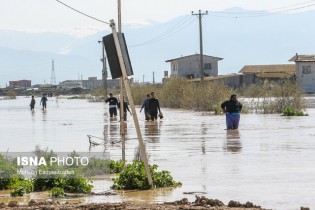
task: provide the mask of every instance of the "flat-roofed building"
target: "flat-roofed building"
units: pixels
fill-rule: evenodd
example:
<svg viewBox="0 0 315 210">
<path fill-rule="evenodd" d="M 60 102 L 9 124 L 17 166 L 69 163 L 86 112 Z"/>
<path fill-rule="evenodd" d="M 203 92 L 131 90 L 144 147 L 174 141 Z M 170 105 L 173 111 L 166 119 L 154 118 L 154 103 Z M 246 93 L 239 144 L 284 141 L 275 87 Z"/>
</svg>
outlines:
<svg viewBox="0 0 315 210">
<path fill-rule="evenodd" d="M 275 80 L 284 79 L 290 78 L 295 76 L 295 65 L 293 64 L 275 64 L 271 65 L 245 65 L 239 72 L 239 73 L 246 74 L 255 74 L 258 78 L 263 79 Z"/>
<path fill-rule="evenodd" d="M 171 71 L 170 77 L 185 77 L 190 79 L 197 78 L 201 77 L 201 69 L 200 54 L 196 54 L 192 55 L 184 56 L 177 58 L 172 59 L 165 61 L 170 63 Z M 204 55 L 203 58 L 204 72 L 204 76 L 218 76 L 218 61 L 223 60 L 223 58 L 216 57 L 212 56 Z"/>
<path fill-rule="evenodd" d="M 288 61 L 295 62 L 295 66 L 296 78 L 299 86 L 303 92 L 308 93 L 315 93 L 315 55 L 301 55 L 297 54 Z"/>
<path fill-rule="evenodd" d="M 31 80 L 16 80 L 14 81 L 9 81 L 9 88 L 21 88 L 26 89 L 31 87 Z"/>
</svg>

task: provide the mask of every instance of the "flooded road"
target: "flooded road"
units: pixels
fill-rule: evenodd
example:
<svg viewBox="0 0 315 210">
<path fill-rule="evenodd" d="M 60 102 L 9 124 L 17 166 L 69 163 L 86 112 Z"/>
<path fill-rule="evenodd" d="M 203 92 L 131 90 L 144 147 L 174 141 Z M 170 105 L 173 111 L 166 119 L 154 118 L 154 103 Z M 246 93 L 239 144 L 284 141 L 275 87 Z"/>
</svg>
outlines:
<svg viewBox="0 0 315 210">
<path fill-rule="evenodd" d="M 299 209 L 301 205 L 315 209 L 315 109 L 307 109 L 308 117 L 283 117 L 279 115 L 270 115 L 242 114 L 239 131 L 225 131 L 225 119 L 224 115 L 214 116 L 197 112 L 182 110 L 162 109 L 164 120 L 155 122 L 144 122 L 144 113 L 139 113 L 140 108 L 137 108 L 140 125 L 146 144 L 150 163 L 159 165 L 159 170 L 169 170 L 176 181 L 182 182 L 183 186 L 175 189 L 160 189 L 141 192 L 119 192 L 117 196 L 95 196 L 76 199 L 83 202 L 108 202 L 132 200 L 152 202 L 172 201 L 187 197 L 190 201 L 194 201 L 194 195 L 184 194 L 184 192 L 204 192 L 206 197 L 219 199 L 226 203 L 232 199 L 242 202 L 250 201 L 265 208 L 282 209 Z M 33 151 L 36 145 L 60 152 L 70 152 L 74 150 L 84 152 L 90 151 L 95 152 L 109 151 L 111 159 L 117 160 L 121 159 L 120 128 L 119 122 L 109 120 L 108 114 L 108 106 L 103 103 L 90 103 L 86 100 L 69 100 L 65 98 L 48 98 L 47 111 L 43 112 L 39 106 L 40 97 L 36 99 L 35 113 L 29 110 L 30 98 L 21 97 L 15 100 L 0 100 L 0 140 L 0 151 L 23 152 Z M 126 145 L 126 160 L 132 161 L 135 149 L 138 144 L 136 133 L 132 118 L 128 114 Z M 94 181 L 95 192 L 108 190 L 112 182 L 108 181 Z M 101 139 L 105 139 L 106 144 L 93 147 L 89 147 L 88 135 L 99 137 L 93 140 L 103 143 Z M 0 202 L 8 200 L 2 196 L 0 195 Z"/>
</svg>

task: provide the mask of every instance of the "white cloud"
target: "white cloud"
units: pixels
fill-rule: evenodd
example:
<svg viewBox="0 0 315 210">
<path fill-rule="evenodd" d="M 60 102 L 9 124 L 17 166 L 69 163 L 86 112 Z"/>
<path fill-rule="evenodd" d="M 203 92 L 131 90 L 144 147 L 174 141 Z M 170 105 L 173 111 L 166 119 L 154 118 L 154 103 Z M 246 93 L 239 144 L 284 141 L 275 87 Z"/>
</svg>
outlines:
<svg viewBox="0 0 315 210">
<path fill-rule="evenodd" d="M 43 32 L 54 32 L 67 34 L 78 37 L 83 37 L 103 30 L 109 26 L 97 21 L 76 12 L 55 1 L 31 0 L 1 0 L 0 15 L 0 20 L 6 20 L 0 22 L 0 28 L 3 28 L 34 33 Z M 131 25 L 134 27 L 139 27 L 147 25 L 152 21 L 159 22 L 164 22 L 179 16 L 191 13 L 189 12 L 199 10 L 220 11 L 228 8 L 239 7 L 250 10 L 267 10 L 294 5 L 308 5 L 306 4 L 300 4 L 308 1 L 306 0 L 247 0 L 215 0 L 211 1 L 207 0 L 122 0 L 122 23 L 125 25 Z M 62 1 L 76 9 L 103 21 L 109 22 L 110 19 L 115 19 L 117 22 L 117 0 L 92 0 L 88 1 L 78 0 L 64 0 Z M 314 9 L 315 6 L 304 8 L 307 9 Z"/>
</svg>

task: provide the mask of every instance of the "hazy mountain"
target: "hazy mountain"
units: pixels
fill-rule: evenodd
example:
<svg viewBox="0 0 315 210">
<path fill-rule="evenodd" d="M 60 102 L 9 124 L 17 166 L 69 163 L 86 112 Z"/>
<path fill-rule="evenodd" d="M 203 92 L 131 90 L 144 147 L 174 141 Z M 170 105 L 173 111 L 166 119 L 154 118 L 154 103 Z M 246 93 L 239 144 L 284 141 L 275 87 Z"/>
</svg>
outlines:
<svg viewBox="0 0 315 210">
<path fill-rule="evenodd" d="M 244 65 L 253 64 L 269 64 L 286 63 L 296 52 L 302 54 L 315 54 L 315 31 L 311 20 L 315 20 L 315 11 L 310 11 L 288 14 L 277 14 L 263 13 L 258 17 L 252 17 L 251 13 L 244 18 L 245 11 L 239 8 L 233 8 L 223 12 L 235 13 L 235 15 L 241 15 L 236 18 L 232 16 L 226 17 L 211 13 L 203 17 L 203 44 L 204 54 L 225 58 L 219 64 L 219 74 L 238 72 Z M 78 38 L 56 33 L 39 33 L 35 34 L 21 32 L 0 30 L 0 84 L 3 88 L 9 80 L 24 79 L 31 79 L 35 83 L 50 82 L 51 66 L 51 60 L 55 59 L 55 70 L 57 81 L 62 81 L 68 79 L 77 79 L 82 74 L 84 79 L 91 75 L 101 77 L 102 64 L 100 60 L 101 56 L 101 46 L 97 41 L 110 32 L 110 27 L 104 31 L 84 38 Z M 165 60 L 195 53 L 199 53 L 199 35 L 198 20 L 196 16 L 188 15 L 179 17 L 165 23 L 154 23 L 144 27 L 122 26 L 124 31 L 136 79 L 142 80 L 142 76 L 145 75 L 145 81 L 152 81 L 152 72 L 155 72 L 156 80 L 160 81 L 164 70 L 169 70 L 169 64 Z"/>
</svg>

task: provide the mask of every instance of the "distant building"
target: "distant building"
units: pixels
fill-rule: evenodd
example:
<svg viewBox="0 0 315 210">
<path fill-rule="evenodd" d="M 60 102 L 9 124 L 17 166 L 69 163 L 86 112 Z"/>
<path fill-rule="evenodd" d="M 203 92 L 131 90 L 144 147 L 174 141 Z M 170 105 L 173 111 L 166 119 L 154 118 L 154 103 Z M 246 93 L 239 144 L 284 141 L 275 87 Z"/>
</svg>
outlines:
<svg viewBox="0 0 315 210">
<path fill-rule="evenodd" d="M 83 87 L 82 84 L 82 80 L 66 80 L 64 81 L 59 83 L 58 88 L 67 89 L 77 88 L 81 88 Z"/>
<path fill-rule="evenodd" d="M 110 89 L 120 88 L 120 79 L 108 79 L 107 82 L 107 88 Z M 130 79 L 131 84 L 133 81 L 133 79 Z"/>
<path fill-rule="evenodd" d="M 295 62 L 295 69 L 297 82 L 303 92 L 308 93 L 315 93 L 315 55 L 300 55 L 296 54 L 296 55 L 292 57 L 289 61 Z"/>
<path fill-rule="evenodd" d="M 278 64 L 274 65 L 246 65 L 238 72 L 244 74 L 255 74 L 258 78 L 262 79 L 275 80 L 284 79 L 294 77 L 295 73 L 295 65 L 293 64 Z"/>
<path fill-rule="evenodd" d="M 102 80 L 97 80 L 97 77 L 88 77 L 88 80 L 82 80 L 82 87 L 88 89 L 90 89 L 101 88 L 103 85 L 102 86 L 103 82 Z"/>
<path fill-rule="evenodd" d="M 291 78 L 295 76 L 295 65 L 289 64 L 281 64 L 277 65 L 247 65 L 242 68 L 239 72 L 239 74 L 234 74 L 222 75 L 214 77 L 205 77 L 204 80 L 205 81 L 221 82 L 228 86 L 232 88 L 238 88 L 249 85 L 253 84 L 257 85 L 262 81 L 267 79 L 270 81 L 276 81 Z M 200 77 L 192 80 L 193 81 L 200 81 Z"/>
<path fill-rule="evenodd" d="M 103 88 L 103 80 L 98 80 L 97 77 L 89 77 L 88 80 L 67 80 L 59 83 L 58 88 L 66 89 L 79 88 L 90 89 Z M 120 88 L 120 79 L 107 79 L 107 88 L 109 89 Z M 131 84 L 133 80 L 134 79 L 130 79 Z"/>
<path fill-rule="evenodd" d="M 258 84 L 259 82 L 259 78 L 254 74 L 229 74 L 227 75 L 222 75 L 214 77 L 205 77 L 204 80 L 206 82 L 218 82 L 222 83 L 227 86 L 234 89 L 253 84 Z M 200 82 L 200 78 L 196 78 L 194 79 L 188 81 L 195 82 Z"/>
<path fill-rule="evenodd" d="M 200 66 L 200 54 L 193 54 L 195 55 L 184 56 L 177 58 L 168 60 L 165 62 L 170 62 L 171 68 L 171 72 L 170 77 L 185 77 L 191 79 L 201 77 Z M 223 58 L 216 57 L 205 55 L 203 56 L 204 70 L 204 76 L 218 76 L 218 61 L 223 60 Z"/>
<path fill-rule="evenodd" d="M 31 87 L 31 80 L 18 80 L 16 81 L 9 81 L 9 88 L 21 88 L 26 89 Z"/>
</svg>

